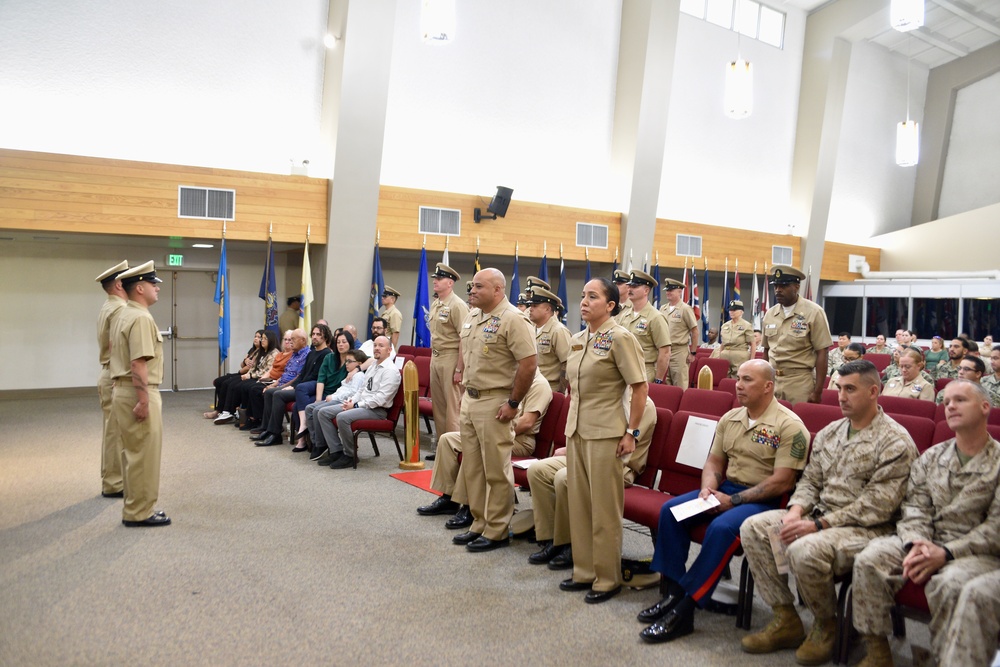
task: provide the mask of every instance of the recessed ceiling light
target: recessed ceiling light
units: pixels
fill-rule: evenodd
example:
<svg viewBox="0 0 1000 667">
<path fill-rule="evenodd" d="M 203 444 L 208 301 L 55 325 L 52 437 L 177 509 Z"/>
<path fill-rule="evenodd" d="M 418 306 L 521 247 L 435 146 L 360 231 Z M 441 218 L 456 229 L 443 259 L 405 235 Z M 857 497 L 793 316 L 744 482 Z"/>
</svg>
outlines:
<svg viewBox="0 0 1000 667">
<path fill-rule="evenodd" d="M 215 244 L 196 243 L 191 246 L 194 248 L 213 248 Z"/>
</svg>

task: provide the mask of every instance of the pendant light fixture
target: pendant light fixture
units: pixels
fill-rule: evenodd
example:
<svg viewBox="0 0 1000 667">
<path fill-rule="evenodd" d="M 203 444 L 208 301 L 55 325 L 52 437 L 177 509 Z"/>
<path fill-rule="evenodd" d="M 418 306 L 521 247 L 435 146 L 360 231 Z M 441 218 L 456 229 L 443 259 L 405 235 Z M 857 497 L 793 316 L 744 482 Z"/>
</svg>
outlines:
<svg viewBox="0 0 1000 667">
<path fill-rule="evenodd" d="M 752 64 L 748 61 L 743 59 L 741 53 L 741 35 L 739 17 L 741 3 L 737 0 L 736 19 L 735 26 L 738 40 L 737 47 L 737 59 L 726 64 L 726 74 L 724 96 L 724 111 L 727 116 L 734 119 L 741 119 L 749 117 L 753 110 L 753 71 Z"/>
<path fill-rule="evenodd" d="M 901 32 L 907 32 L 918 28 L 924 25 L 924 19 L 925 13 L 924 0 L 891 0 L 890 9 L 890 25 L 894 29 Z"/>
<path fill-rule="evenodd" d="M 914 120 L 910 120 L 910 63 L 913 55 L 908 52 L 907 69 L 906 116 L 906 120 L 897 124 L 896 137 L 896 164 L 904 167 L 915 166 L 919 160 L 919 124 Z M 910 46 L 908 42 L 908 51 Z"/>
<path fill-rule="evenodd" d="M 455 15 L 455 0 L 422 0 L 421 19 L 421 31 L 423 43 L 444 44 L 454 39 L 456 22 Z"/>
</svg>

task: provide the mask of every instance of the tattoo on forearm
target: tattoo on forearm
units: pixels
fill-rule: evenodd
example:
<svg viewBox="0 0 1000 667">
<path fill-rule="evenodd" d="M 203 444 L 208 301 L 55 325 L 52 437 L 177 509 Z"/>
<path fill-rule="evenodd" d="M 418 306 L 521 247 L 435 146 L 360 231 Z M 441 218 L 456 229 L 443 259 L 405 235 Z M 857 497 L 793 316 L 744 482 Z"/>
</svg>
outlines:
<svg viewBox="0 0 1000 667">
<path fill-rule="evenodd" d="M 718 472 L 713 472 L 717 485 L 721 485 L 722 481 L 723 482 L 724 478 L 722 474 Z"/>
</svg>

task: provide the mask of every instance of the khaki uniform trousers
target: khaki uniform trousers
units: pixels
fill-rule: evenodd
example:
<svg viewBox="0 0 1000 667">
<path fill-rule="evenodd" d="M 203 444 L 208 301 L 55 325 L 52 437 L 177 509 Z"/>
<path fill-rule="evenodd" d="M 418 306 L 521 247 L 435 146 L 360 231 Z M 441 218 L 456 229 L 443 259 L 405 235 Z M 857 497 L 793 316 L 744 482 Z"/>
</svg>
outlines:
<svg viewBox="0 0 1000 667">
<path fill-rule="evenodd" d="M 462 451 L 460 432 L 450 432 L 439 435 L 430 486 L 434 490 L 450 496 L 453 501 L 468 506 L 468 496 L 464 476 L 461 471 L 461 462 L 458 458 Z M 515 441 L 511 456 L 529 456 L 534 452 L 533 447 L 526 447 Z M 511 483 L 513 486 L 513 469 L 511 465 Z"/>
<path fill-rule="evenodd" d="M 495 417 L 500 408 L 508 399 L 509 389 L 493 390 L 477 399 L 465 395 L 461 404 L 461 444 L 463 455 L 461 468 L 465 481 L 473 523 L 469 530 L 492 540 L 500 540 L 509 538 L 509 525 L 513 512 L 514 489 L 511 456 L 513 445 L 513 428 L 510 422 L 501 422 Z"/>
<path fill-rule="evenodd" d="M 100 372 L 97 384 L 98 392 L 103 415 L 103 423 L 101 465 L 102 493 L 116 493 L 122 491 L 123 486 L 122 473 L 122 448 L 121 437 L 117 422 L 112 415 L 112 400 L 114 384 L 106 365 Z"/>
<path fill-rule="evenodd" d="M 891 532 L 891 527 L 886 526 L 878 530 L 859 527 L 831 527 L 795 540 L 788 546 L 787 555 L 791 572 L 794 576 L 799 593 L 816 618 L 831 619 L 836 616 L 836 597 L 834 577 L 851 573 L 855 556 L 863 550 L 873 538 Z M 795 604 L 795 598 L 788 585 L 788 574 L 778 574 L 769 536 L 773 528 L 780 526 L 787 510 L 771 510 L 748 518 L 740 527 L 741 541 L 755 579 L 757 590 L 766 603 L 772 607 Z"/>
<path fill-rule="evenodd" d="M 686 389 L 689 387 L 689 365 L 688 361 L 689 351 L 689 347 L 685 344 L 679 345 L 671 345 L 671 353 L 669 364 L 668 383 Z"/>
<path fill-rule="evenodd" d="M 868 635 L 887 635 L 891 629 L 889 612 L 894 602 L 894 596 L 906 582 L 902 576 L 902 562 L 906 555 L 901 539 L 896 534 L 875 539 L 855 560 L 853 589 L 854 625 L 862 633 Z M 947 563 L 929 579 L 924 589 L 932 616 L 930 623 L 932 654 L 940 657 L 954 627 L 953 618 L 962 589 L 972 579 L 1000 568 L 1000 559 L 990 556 L 966 556 Z"/>
<path fill-rule="evenodd" d="M 137 401 L 137 393 L 130 378 L 115 382 L 113 397 L 113 413 L 121 433 L 124 498 L 123 519 L 129 521 L 143 521 L 149 518 L 158 499 L 162 437 L 161 397 L 157 385 L 148 385 L 149 411 L 147 419 L 141 422 L 137 421 L 132 413 Z"/>
<path fill-rule="evenodd" d="M 815 375 L 813 370 L 809 369 L 801 369 L 803 370 L 784 371 L 785 375 L 776 376 L 773 396 L 777 398 L 786 400 L 793 404 L 807 402 L 815 386 Z"/>
<path fill-rule="evenodd" d="M 740 366 L 751 358 L 749 354 L 746 350 L 741 351 L 737 350 L 720 350 L 719 357 L 728 361 L 730 365 L 728 376 L 730 378 L 736 378 Z"/>
<path fill-rule="evenodd" d="M 624 482 L 621 460 L 616 457 L 616 450 L 620 437 L 585 441 L 578 432 L 567 439 L 568 489 L 571 538 L 574 560 L 573 581 L 591 584 L 594 591 L 609 591 L 621 585 L 621 557 L 623 534 L 622 526 Z"/>
<path fill-rule="evenodd" d="M 537 541 L 551 540 L 554 545 L 570 544 L 570 528 L 567 477 L 567 456 L 555 456 L 535 462 L 526 470 L 531 492 L 535 531 Z"/>
<path fill-rule="evenodd" d="M 943 652 L 938 658 L 938 665 L 991 665 L 997 650 L 997 640 L 1000 629 L 1000 569 L 991 573 L 978 576 L 967 583 L 963 588 L 953 614 L 953 621 L 943 648 Z"/>
<path fill-rule="evenodd" d="M 457 350 L 453 352 L 444 352 L 436 355 L 432 355 L 430 365 L 430 385 L 435 433 L 439 439 L 443 433 L 459 432 L 460 416 L 461 389 L 459 385 L 454 384 L 453 379 L 459 356 Z"/>
</svg>

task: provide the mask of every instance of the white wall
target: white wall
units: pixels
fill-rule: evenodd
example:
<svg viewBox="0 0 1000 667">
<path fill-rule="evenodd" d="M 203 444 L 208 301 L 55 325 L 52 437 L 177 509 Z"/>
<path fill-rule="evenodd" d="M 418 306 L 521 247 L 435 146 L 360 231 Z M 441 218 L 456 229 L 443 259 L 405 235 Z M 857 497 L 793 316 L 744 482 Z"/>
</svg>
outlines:
<svg viewBox="0 0 1000 667">
<path fill-rule="evenodd" d="M 788 203 L 805 23 L 805 12 L 788 8 L 784 50 L 743 37 L 740 52 L 754 67 L 754 109 L 750 118 L 733 120 L 723 114 L 725 65 L 737 55 L 737 33 L 682 13 L 681 18 L 658 210 L 659 217 L 779 233 L 788 233 Z"/>
<path fill-rule="evenodd" d="M 1000 115 L 1000 72 L 960 89 L 956 95 L 940 197 L 939 216 L 945 217 L 1000 202 L 1000 124 L 996 123 Z"/>
<path fill-rule="evenodd" d="M 908 227 L 910 223 L 916 171 L 915 167 L 906 168 L 895 165 L 896 124 L 906 119 L 907 69 L 906 58 L 889 52 L 881 46 L 864 42 L 857 42 L 852 45 L 841 132 L 839 139 L 829 219 L 826 238 L 832 241 L 864 244 L 872 236 Z M 910 117 L 922 124 L 928 70 L 917 63 L 910 65 Z"/>
</svg>

